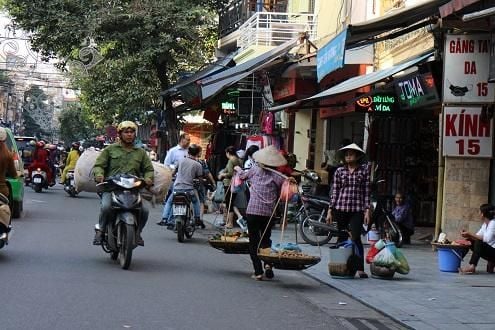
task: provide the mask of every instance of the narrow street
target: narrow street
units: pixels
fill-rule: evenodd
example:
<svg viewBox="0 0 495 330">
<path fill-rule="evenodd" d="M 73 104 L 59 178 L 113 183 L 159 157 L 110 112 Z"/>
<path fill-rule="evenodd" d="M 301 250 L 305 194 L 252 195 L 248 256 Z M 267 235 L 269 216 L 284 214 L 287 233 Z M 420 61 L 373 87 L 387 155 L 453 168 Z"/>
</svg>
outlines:
<svg viewBox="0 0 495 330">
<path fill-rule="evenodd" d="M 150 219 L 144 233 L 145 246 L 135 250 L 130 271 L 124 271 L 99 248 L 92 246 L 93 228 L 98 212 L 98 200 L 96 194 L 82 193 L 76 198 L 69 198 L 59 185 L 37 195 L 27 186 L 24 216 L 14 222 L 14 230 L 10 245 L 0 251 L 0 275 L 3 280 L 0 286 L 4 302 L 1 329 L 230 329 L 401 329 L 399 325 L 345 295 L 298 272 L 276 271 L 275 280 L 258 282 L 250 279 L 251 265 L 246 255 L 227 255 L 211 248 L 206 241 L 212 230 L 203 231 L 185 244 L 179 244 L 173 234 L 155 225 L 161 208 L 152 209 Z"/>
</svg>

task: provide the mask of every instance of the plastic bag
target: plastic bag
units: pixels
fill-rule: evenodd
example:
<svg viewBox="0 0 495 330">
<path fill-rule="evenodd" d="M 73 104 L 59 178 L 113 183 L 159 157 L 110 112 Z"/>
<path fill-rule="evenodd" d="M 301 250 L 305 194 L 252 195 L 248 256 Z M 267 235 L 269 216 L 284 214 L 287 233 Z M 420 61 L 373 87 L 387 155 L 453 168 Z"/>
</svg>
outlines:
<svg viewBox="0 0 495 330">
<path fill-rule="evenodd" d="M 302 252 L 301 248 L 298 245 L 298 244 L 287 242 L 289 243 L 285 243 L 281 244 L 279 243 L 272 245 L 272 250 L 277 251 L 275 252 L 287 250 L 285 251 L 291 251 Z"/>
<path fill-rule="evenodd" d="M 223 183 L 222 181 L 217 181 L 216 188 L 213 198 L 213 201 L 217 203 L 222 203 L 224 200 L 225 196 L 225 192 L 224 188 Z"/>
<path fill-rule="evenodd" d="M 231 182 L 231 187 L 232 193 L 238 193 L 242 191 L 243 189 L 244 183 L 242 179 L 240 178 L 238 174 L 235 174 Z"/>
<path fill-rule="evenodd" d="M 373 263 L 379 266 L 390 268 L 395 268 L 397 263 L 397 261 L 392 252 L 390 248 L 384 248 L 377 254 L 373 260 Z"/>
<path fill-rule="evenodd" d="M 298 193 L 298 188 L 297 184 L 291 181 L 287 180 L 285 180 L 281 188 L 280 200 L 284 202 L 289 201 L 291 201 L 292 197 L 297 193 Z"/>
<path fill-rule="evenodd" d="M 397 261 L 396 266 L 396 271 L 401 274 L 408 274 L 410 270 L 409 264 L 408 264 L 407 260 L 404 255 L 400 250 L 401 249 L 396 249 L 394 255 Z"/>
<path fill-rule="evenodd" d="M 368 252 L 366 256 L 366 262 L 369 264 L 371 264 L 373 261 L 375 257 L 375 256 L 381 251 L 374 246 L 376 245 L 372 245 Z"/>
</svg>

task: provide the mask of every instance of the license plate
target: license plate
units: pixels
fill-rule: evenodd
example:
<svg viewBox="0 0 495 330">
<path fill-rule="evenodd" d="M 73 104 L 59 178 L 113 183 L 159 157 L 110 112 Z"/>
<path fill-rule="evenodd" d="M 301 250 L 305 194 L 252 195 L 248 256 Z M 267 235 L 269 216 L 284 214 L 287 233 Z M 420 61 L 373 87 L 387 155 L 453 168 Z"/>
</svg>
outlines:
<svg viewBox="0 0 495 330">
<path fill-rule="evenodd" d="M 186 215 L 187 207 L 184 205 L 173 205 L 173 215 Z"/>
<path fill-rule="evenodd" d="M 33 182 L 36 183 L 41 183 L 42 181 L 42 179 L 38 177 L 37 177 L 33 179 Z"/>
<path fill-rule="evenodd" d="M 70 185 L 73 186 L 74 186 L 74 180 L 70 180 Z"/>
</svg>

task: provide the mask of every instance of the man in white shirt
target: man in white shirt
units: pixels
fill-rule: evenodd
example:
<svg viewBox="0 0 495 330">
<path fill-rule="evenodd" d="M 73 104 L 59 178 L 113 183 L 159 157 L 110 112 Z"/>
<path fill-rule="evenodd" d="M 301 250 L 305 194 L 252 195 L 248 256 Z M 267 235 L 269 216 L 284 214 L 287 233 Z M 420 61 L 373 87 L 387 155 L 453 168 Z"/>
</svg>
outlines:
<svg viewBox="0 0 495 330">
<path fill-rule="evenodd" d="M 183 159 L 187 155 L 188 149 L 190 142 L 190 138 L 189 134 L 185 133 L 184 133 L 180 135 L 178 145 L 172 148 L 168 151 L 164 161 L 164 165 L 171 167 L 172 164 L 175 168 L 176 167 L 179 161 Z"/>
</svg>

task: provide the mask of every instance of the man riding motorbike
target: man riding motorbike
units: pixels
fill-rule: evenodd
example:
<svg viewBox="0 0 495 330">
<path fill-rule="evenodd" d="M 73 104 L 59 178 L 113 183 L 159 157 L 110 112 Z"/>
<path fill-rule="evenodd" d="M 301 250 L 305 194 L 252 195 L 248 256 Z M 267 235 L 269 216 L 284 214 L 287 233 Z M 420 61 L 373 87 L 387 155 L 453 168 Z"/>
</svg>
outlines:
<svg viewBox="0 0 495 330">
<path fill-rule="evenodd" d="M 71 150 L 68 154 L 68 155 L 66 159 L 66 164 L 62 173 L 60 181 L 61 184 L 64 184 L 67 174 L 69 170 L 74 170 L 75 167 L 80 155 L 79 146 L 80 148 L 80 143 L 78 142 L 73 142 L 71 146 Z"/>
<path fill-rule="evenodd" d="M 188 147 L 188 155 L 179 161 L 177 168 L 177 175 L 173 187 L 173 191 L 188 192 L 193 192 L 191 199 L 193 205 L 193 209 L 196 225 L 200 226 L 204 229 L 204 224 L 200 218 L 200 205 L 197 193 L 195 190 L 193 180 L 202 176 L 203 176 L 203 168 L 201 164 L 197 159 L 201 152 L 201 146 L 193 144 Z M 174 223 L 168 218 L 172 217 L 172 211 L 171 213 L 173 198 L 173 193 L 168 196 L 163 212 L 162 221 L 164 223 L 159 225 L 167 225 L 167 229 L 174 229 Z"/>
<path fill-rule="evenodd" d="M 53 187 L 53 174 L 50 166 L 49 165 L 49 151 L 43 147 L 45 147 L 45 141 L 38 141 L 36 145 L 32 158 L 32 162 L 28 169 L 29 174 L 29 178 L 31 178 L 31 174 L 33 170 L 39 168 L 46 173 L 47 179 L 48 184 Z"/>
<path fill-rule="evenodd" d="M 94 167 L 94 175 L 96 183 L 102 183 L 104 179 L 117 174 L 129 174 L 144 178 L 146 185 L 149 187 L 153 184 L 154 174 L 153 166 L 150 159 L 144 149 L 135 146 L 135 142 L 137 131 L 137 127 L 135 123 L 131 121 L 122 121 L 117 128 L 119 141 L 108 146 L 103 150 L 96 160 Z M 103 192 L 101 196 L 101 210 L 99 220 L 99 228 L 96 232 L 93 245 L 101 245 L 103 236 L 107 221 L 113 218 L 111 192 Z M 139 231 L 137 244 L 143 247 L 144 243 L 141 233 L 148 219 L 149 210 L 146 204 L 147 202 L 143 201 L 140 214 L 139 225 Z"/>
</svg>

